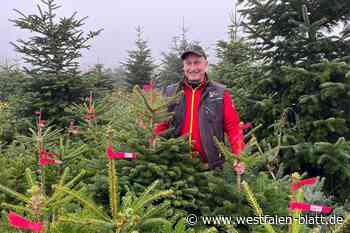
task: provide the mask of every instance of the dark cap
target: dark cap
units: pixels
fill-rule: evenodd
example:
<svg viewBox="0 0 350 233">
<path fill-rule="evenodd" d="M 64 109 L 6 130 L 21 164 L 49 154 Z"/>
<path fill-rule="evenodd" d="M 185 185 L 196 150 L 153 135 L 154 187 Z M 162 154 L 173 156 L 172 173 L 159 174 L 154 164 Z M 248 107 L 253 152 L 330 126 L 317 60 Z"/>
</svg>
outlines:
<svg viewBox="0 0 350 233">
<path fill-rule="evenodd" d="M 202 47 L 198 45 L 191 45 L 185 50 L 186 51 L 182 53 L 181 58 L 183 60 L 185 59 L 188 54 L 192 53 L 197 55 L 200 56 L 204 57 L 205 59 L 207 58 L 205 53 Z"/>
</svg>

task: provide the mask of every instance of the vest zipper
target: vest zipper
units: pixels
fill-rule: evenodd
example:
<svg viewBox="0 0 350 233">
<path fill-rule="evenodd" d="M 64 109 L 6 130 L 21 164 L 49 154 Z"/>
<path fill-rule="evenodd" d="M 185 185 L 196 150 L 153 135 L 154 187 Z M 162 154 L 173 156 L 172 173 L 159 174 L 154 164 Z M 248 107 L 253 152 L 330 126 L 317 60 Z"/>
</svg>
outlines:
<svg viewBox="0 0 350 233">
<path fill-rule="evenodd" d="M 190 152 L 192 155 L 192 138 L 193 122 L 193 118 L 194 104 L 195 92 L 198 87 L 194 88 L 196 89 L 192 89 L 192 92 L 191 107 L 190 123 L 189 140 Z"/>
</svg>

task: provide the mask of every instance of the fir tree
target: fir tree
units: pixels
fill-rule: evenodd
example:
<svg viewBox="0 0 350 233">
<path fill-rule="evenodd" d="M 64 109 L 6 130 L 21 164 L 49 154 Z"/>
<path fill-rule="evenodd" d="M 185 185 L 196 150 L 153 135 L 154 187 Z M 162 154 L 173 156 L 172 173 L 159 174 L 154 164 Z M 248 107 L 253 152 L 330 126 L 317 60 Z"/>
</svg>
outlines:
<svg viewBox="0 0 350 233">
<path fill-rule="evenodd" d="M 17 52 L 21 53 L 25 62 L 30 65 L 24 68 L 29 76 L 25 80 L 23 87 L 29 102 L 24 103 L 18 109 L 18 115 L 25 117 L 31 117 L 33 112 L 41 109 L 46 112 L 47 116 L 54 119 L 59 122 L 65 121 L 59 117 L 64 117 L 64 110 L 70 103 L 79 102 L 81 97 L 88 93 L 89 82 L 84 82 L 79 74 L 79 64 L 78 60 L 81 56 L 81 50 L 90 48 L 88 42 L 99 34 L 101 30 L 95 31 L 90 31 L 86 36 L 81 28 L 84 24 L 86 17 L 81 19 L 76 19 L 77 11 L 69 17 L 58 18 L 56 11 L 61 7 L 52 0 L 42 0 L 42 4 L 46 9 L 39 5 L 37 6 L 39 14 L 26 15 L 20 11 L 14 10 L 21 16 L 17 19 L 11 20 L 15 26 L 35 34 L 27 40 L 19 39 L 16 43 L 12 43 Z"/>
<path fill-rule="evenodd" d="M 0 68 L 0 89 L 2 90 L 0 96 L 0 138 L 1 144 L 8 144 L 13 140 L 17 130 L 24 128 L 19 125 L 20 120 L 16 114 L 18 107 L 23 103 L 28 101 L 23 94 L 23 82 L 25 79 L 25 74 L 19 70 L 16 66 L 7 65 Z"/>
<path fill-rule="evenodd" d="M 137 37 L 135 44 L 136 48 L 133 50 L 128 51 L 128 58 L 122 64 L 125 70 L 125 81 L 129 89 L 131 89 L 136 85 L 142 86 L 147 84 L 153 79 L 155 66 L 151 55 L 151 50 L 148 46 L 146 41 L 143 36 L 143 32 L 141 26 L 136 27 Z"/>
<path fill-rule="evenodd" d="M 25 62 L 30 64 L 31 67 L 26 67 L 25 70 L 30 74 L 64 74 L 73 76 L 77 74 L 79 66 L 77 59 L 81 57 L 81 50 L 90 48 L 87 42 L 97 36 L 102 30 L 90 31 L 86 36 L 81 28 L 84 24 L 86 17 L 81 19 L 76 19 L 77 11 L 68 18 L 64 17 L 57 20 L 57 16 L 55 11 L 61 7 L 55 3 L 55 0 L 41 0 L 42 4 L 47 8 L 44 11 L 40 5 L 37 5 L 39 13 L 31 15 L 26 15 L 19 10 L 15 10 L 21 17 L 12 21 L 16 27 L 36 33 L 36 35 L 29 38 L 27 41 L 22 39 L 17 40 L 17 43 L 10 43 L 15 47 L 16 51 L 22 54 Z"/>
</svg>

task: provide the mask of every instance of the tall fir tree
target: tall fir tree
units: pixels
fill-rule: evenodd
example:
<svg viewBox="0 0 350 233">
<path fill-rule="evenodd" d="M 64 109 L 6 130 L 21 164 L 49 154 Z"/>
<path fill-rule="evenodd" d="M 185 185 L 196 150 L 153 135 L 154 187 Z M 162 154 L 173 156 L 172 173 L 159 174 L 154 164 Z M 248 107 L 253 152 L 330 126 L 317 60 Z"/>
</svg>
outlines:
<svg viewBox="0 0 350 233">
<path fill-rule="evenodd" d="M 26 40 L 20 39 L 16 43 L 12 43 L 16 51 L 22 54 L 24 61 L 30 65 L 24 68 L 29 76 L 25 79 L 24 86 L 24 91 L 28 98 L 28 102 L 24 102 L 19 109 L 19 114 L 25 117 L 31 117 L 33 112 L 40 109 L 45 113 L 47 117 L 53 118 L 58 122 L 62 122 L 65 116 L 64 110 L 69 104 L 80 101 L 81 97 L 86 96 L 88 92 L 88 83 L 79 74 L 79 64 L 78 60 L 81 56 L 81 50 L 90 48 L 88 42 L 99 34 L 101 30 L 88 32 L 86 35 L 82 29 L 86 17 L 80 19 L 76 19 L 77 11 L 69 17 L 58 18 L 56 12 L 61 6 L 57 5 L 54 0 L 42 0 L 42 5 L 37 5 L 38 13 L 36 14 L 26 15 L 18 10 L 14 10 L 21 16 L 12 21 L 16 27 L 24 30 L 28 30 L 35 35 Z"/>
<path fill-rule="evenodd" d="M 17 52 L 22 53 L 25 63 L 29 63 L 30 67 L 24 67 L 29 74 L 52 74 L 56 75 L 63 74 L 74 76 L 78 73 L 79 63 L 77 59 L 81 57 L 81 50 L 90 48 L 87 42 L 97 36 L 102 30 L 90 31 L 86 36 L 81 28 L 87 18 L 76 19 L 77 12 L 75 12 L 69 17 L 58 18 L 56 12 L 61 6 L 56 4 L 54 0 L 41 0 L 42 4 L 46 9 L 42 9 L 42 6 L 37 4 L 38 14 L 26 15 L 18 10 L 14 9 L 21 17 L 10 21 L 14 23 L 14 26 L 27 30 L 35 34 L 27 40 L 20 39 L 15 43 L 11 42 Z"/>
<path fill-rule="evenodd" d="M 151 50 L 148 46 L 146 41 L 143 36 L 143 31 L 140 25 L 136 29 L 137 35 L 137 39 L 135 43 L 136 49 L 128 51 L 128 57 L 124 63 L 122 63 L 123 67 L 125 70 L 125 81 L 129 89 L 131 89 L 136 85 L 142 86 L 148 84 L 154 77 L 154 71 L 156 67 L 154 63 L 153 59 L 151 55 Z"/>
</svg>

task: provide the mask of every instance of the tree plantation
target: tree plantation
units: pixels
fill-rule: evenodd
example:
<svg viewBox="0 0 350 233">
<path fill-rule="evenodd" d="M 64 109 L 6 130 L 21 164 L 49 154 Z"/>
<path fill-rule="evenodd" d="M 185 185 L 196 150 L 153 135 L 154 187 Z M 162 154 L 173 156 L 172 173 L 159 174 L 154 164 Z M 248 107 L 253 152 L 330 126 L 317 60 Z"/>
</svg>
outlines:
<svg viewBox="0 0 350 233">
<path fill-rule="evenodd" d="M 9 19 L 15 28 L 28 32 L 30 36 L 12 41 L 11 46 L 21 58 L 24 65 L 0 64 L 0 205 L 1 217 L 0 232 L 91 233 L 213 233 L 217 232 L 244 233 L 344 233 L 350 232 L 350 75 L 350 2 L 342 0 L 317 0 L 311 1 L 289 0 L 240 0 L 228 29 L 229 40 L 216 40 L 216 62 L 210 65 L 207 73 L 209 79 L 225 85 L 230 93 L 241 120 L 240 126 L 245 134 L 236 139 L 246 142 L 239 157 L 232 153 L 228 138 L 223 141 L 213 138 L 221 156 L 225 158 L 224 166 L 210 169 L 191 146 L 191 135 L 176 137 L 176 128 L 172 125 L 161 133 L 154 132 L 157 125 L 164 122 L 173 122 L 176 113 L 169 110 L 185 96 L 181 90 L 172 96 L 164 96 L 166 86 L 184 79 L 182 55 L 189 47 L 202 43 L 190 39 L 185 28 L 169 42 L 169 52 L 163 52 L 159 65 L 144 35 L 146 31 L 140 26 L 136 27 L 134 48 L 124 48 L 128 55 L 115 70 L 99 63 L 84 72 L 79 62 L 82 52 L 89 49 L 93 40 L 105 32 L 102 28 L 86 32 L 85 17 L 79 18 L 77 12 L 67 16 L 59 16 L 60 0 L 40 0 L 34 14 L 27 14 L 25 9 L 15 9 L 17 18 Z M 286 224 L 267 221 L 272 216 L 288 218 Z M 246 166 L 243 174 L 232 167 L 240 161 Z M 248 217 L 258 220 L 253 223 L 235 220 Z M 313 221 L 321 216 L 324 222 Z"/>
</svg>

